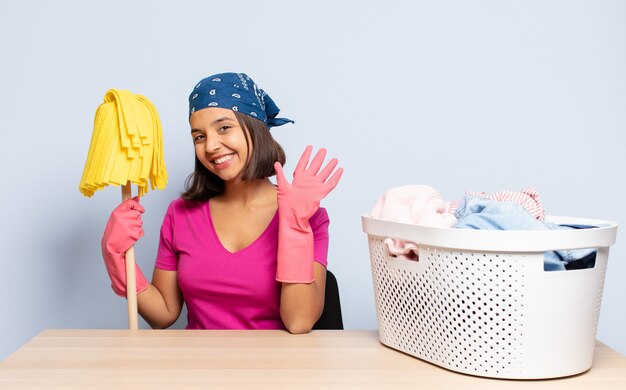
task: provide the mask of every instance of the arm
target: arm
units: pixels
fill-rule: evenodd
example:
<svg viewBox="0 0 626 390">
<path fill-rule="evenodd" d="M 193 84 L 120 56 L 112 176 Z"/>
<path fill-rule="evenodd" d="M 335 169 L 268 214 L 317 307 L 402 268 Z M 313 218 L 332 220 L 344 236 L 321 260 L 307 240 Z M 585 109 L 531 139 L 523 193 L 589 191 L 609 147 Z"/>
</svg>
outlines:
<svg viewBox="0 0 626 390">
<path fill-rule="evenodd" d="M 126 297 L 125 252 L 144 234 L 142 226 L 141 214 L 145 211 L 136 198 L 123 201 L 112 213 L 107 223 L 101 244 L 103 257 L 107 271 L 111 280 L 111 287 L 116 294 L 122 297 Z M 170 326 L 179 316 L 182 306 L 182 295 L 178 287 L 176 271 L 166 271 L 155 268 L 152 285 L 148 281 L 136 264 L 136 274 L 137 300 L 139 312 L 152 327 L 164 328 Z"/>
<path fill-rule="evenodd" d="M 301 283 L 282 283 L 281 295 L 280 314 L 283 321 L 289 332 L 295 334 L 308 333 L 320 317 L 324 307 L 326 272 L 326 268 L 319 263 L 314 262 L 314 274 L 315 280 L 311 283 L 307 284 Z"/>
<path fill-rule="evenodd" d="M 321 260 L 325 263 L 328 245 L 328 218 L 325 212 L 312 219 L 319 209 L 320 202 L 337 184 L 343 172 L 341 168 L 333 173 L 338 161 L 334 158 L 322 169 L 322 164 L 326 153 L 325 149 L 321 149 L 315 156 L 307 169 L 312 148 L 308 145 L 295 168 L 292 184 L 288 183 L 283 174 L 282 166 L 276 162 L 274 166 L 276 171 L 278 188 L 278 204 L 279 224 L 276 280 L 282 282 L 280 311 L 282 321 L 291 333 L 308 333 L 319 318 L 323 309 L 326 271 L 324 266 L 313 259 Z"/>
<path fill-rule="evenodd" d="M 178 318 L 182 310 L 183 298 L 177 282 L 177 271 L 169 271 L 156 268 L 154 270 L 152 283 L 143 292 L 138 295 L 138 310 L 142 317 L 152 328 L 159 329 L 169 328 Z"/>
</svg>

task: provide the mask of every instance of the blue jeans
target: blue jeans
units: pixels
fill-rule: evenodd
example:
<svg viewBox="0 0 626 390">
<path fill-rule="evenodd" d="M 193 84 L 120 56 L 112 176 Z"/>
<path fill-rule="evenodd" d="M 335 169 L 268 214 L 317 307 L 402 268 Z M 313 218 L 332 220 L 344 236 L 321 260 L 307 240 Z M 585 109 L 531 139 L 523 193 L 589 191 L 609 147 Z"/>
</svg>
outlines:
<svg viewBox="0 0 626 390">
<path fill-rule="evenodd" d="M 455 216 L 458 220 L 456 228 L 484 230 L 566 230 L 584 228 L 592 228 L 595 226 L 583 226 L 559 225 L 549 222 L 538 221 L 520 205 L 514 202 L 502 201 L 495 201 L 478 196 L 470 195 L 463 198 L 455 212 Z M 586 248 L 582 249 L 568 249 L 546 252 L 544 256 L 544 270 L 548 271 L 559 270 L 565 270 L 568 263 L 581 259 L 595 252 L 595 248 Z"/>
</svg>

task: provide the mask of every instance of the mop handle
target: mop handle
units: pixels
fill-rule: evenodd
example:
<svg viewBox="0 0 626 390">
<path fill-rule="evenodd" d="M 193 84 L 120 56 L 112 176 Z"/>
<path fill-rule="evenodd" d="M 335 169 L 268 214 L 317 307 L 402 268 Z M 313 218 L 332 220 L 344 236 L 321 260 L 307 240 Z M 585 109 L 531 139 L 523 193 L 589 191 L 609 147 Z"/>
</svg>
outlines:
<svg viewBox="0 0 626 390">
<path fill-rule="evenodd" d="M 128 310 L 129 330 L 138 330 L 138 316 L 136 286 L 135 261 L 134 246 L 131 246 L 125 253 L 126 278 L 127 284 L 126 283 L 127 296 Z M 127 181 L 127 185 L 122 186 L 122 202 L 132 197 L 131 183 Z"/>
</svg>

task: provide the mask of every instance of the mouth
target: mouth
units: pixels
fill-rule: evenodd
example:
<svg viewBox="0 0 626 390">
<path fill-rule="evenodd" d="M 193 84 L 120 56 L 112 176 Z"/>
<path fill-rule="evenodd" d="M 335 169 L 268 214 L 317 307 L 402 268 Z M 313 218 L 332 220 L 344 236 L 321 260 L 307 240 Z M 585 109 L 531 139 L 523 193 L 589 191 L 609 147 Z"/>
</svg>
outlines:
<svg viewBox="0 0 626 390">
<path fill-rule="evenodd" d="M 211 161 L 213 164 L 219 167 L 219 166 L 229 162 L 234 157 L 234 153 L 230 153 L 232 154 L 223 155 L 213 159 Z"/>
</svg>

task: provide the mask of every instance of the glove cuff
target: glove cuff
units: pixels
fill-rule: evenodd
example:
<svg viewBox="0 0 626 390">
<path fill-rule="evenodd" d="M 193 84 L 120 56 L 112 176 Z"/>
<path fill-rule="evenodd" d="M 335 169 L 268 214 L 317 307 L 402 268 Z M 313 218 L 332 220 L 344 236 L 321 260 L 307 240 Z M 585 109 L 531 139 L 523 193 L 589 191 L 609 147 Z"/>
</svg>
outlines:
<svg viewBox="0 0 626 390">
<path fill-rule="evenodd" d="M 136 293 L 137 295 L 147 289 L 149 284 L 147 280 L 140 269 L 136 264 L 135 268 L 136 280 Z M 123 284 L 119 283 L 116 283 L 112 280 L 111 286 L 115 294 L 123 298 L 127 298 L 126 283 L 126 276 L 124 272 Z"/>
<path fill-rule="evenodd" d="M 111 287 L 115 294 L 126 299 L 126 281 L 125 258 L 124 254 L 111 253 L 103 250 L 103 255 L 108 274 L 111 281 Z M 138 294 L 144 291 L 148 286 L 148 282 L 138 265 L 135 265 L 136 287 L 136 293 Z"/>
<path fill-rule="evenodd" d="M 312 283 L 314 279 L 313 265 L 314 259 L 314 237 L 310 226 L 307 221 L 306 225 L 298 224 L 294 227 L 287 221 L 279 220 L 279 234 L 277 264 L 276 280 L 280 282 L 291 283 Z"/>
</svg>

